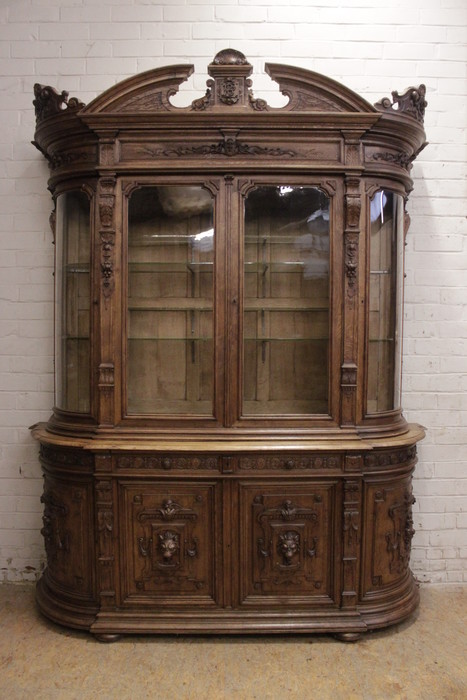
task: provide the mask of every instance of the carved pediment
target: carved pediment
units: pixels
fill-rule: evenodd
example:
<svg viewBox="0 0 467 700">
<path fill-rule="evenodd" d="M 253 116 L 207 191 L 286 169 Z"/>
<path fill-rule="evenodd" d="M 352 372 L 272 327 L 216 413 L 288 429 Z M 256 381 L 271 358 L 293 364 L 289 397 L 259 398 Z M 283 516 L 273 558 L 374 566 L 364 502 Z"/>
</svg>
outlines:
<svg viewBox="0 0 467 700">
<path fill-rule="evenodd" d="M 179 87 L 193 72 L 193 65 L 176 65 L 155 69 L 124 80 L 106 91 L 94 100 L 82 111 L 83 115 L 106 113 L 111 114 L 128 113 L 141 114 L 167 111 L 186 112 L 240 112 L 263 111 L 334 112 L 377 113 L 377 109 L 350 89 L 329 78 L 311 71 L 291 66 L 270 63 L 265 66 L 266 73 L 279 85 L 280 91 L 288 97 L 288 103 L 282 108 L 270 108 L 265 100 L 254 97 L 251 78 L 252 66 L 241 52 L 231 49 L 225 49 L 217 54 L 208 67 L 209 77 L 206 92 L 187 107 L 179 108 L 170 103 L 170 98 L 177 93 Z"/>
<path fill-rule="evenodd" d="M 181 83 L 187 80 L 194 70 L 194 66 L 186 64 L 168 66 L 147 71 L 122 81 L 107 90 L 95 99 L 83 110 L 82 114 L 119 113 L 142 113 L 177 110 L 170 102 L 170 97 L 176 94 Z"/>
<path fill-rule="evenodd" d="M 373 113 L 377 111 L 371 104 L 348 88 L 340 83 L 318 73 L 308 70 L 286 65 L 267 63 L 265 67 L 266 72 L 273 80 L 279 84 L 280 91 L 289 98 L 289 102 L 283 107 L 282 111 L 327 112 L 354 112 Z"/>
</svg>

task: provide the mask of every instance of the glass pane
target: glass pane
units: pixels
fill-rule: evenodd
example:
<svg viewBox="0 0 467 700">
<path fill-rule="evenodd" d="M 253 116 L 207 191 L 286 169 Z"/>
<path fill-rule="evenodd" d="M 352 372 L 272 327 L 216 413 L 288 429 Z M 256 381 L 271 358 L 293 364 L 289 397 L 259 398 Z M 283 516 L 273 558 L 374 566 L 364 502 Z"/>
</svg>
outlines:
<svg viewBox="0 0 467 700">
<path fill-rule="evenodd" d="M 213 272 L 214 250 L 213 201 L 208 191 L 199 186 L 155 187 L 137 189 L 129 200 L 128 235 L 128 323 L 127 392 L 128 410 L 130 414 L 190 414 L 213 415 L 213 384 L 214 362 L 213 335 Z"/>
<path fill-rule="evenodd" d="M 66 410 L 86 413 L 90 411 L 90 204 L 84 192 L 68 192 L 57 197 L 56 218 L 56 269 L 55 276 L 56 284 L 55 343 L 56 347 L 55 358 L 55 402 L 57 407 Z"/>
<path fill-rule="evenodd" d="M 329 198 L 315 187 L 261 186 L 249 193 L 245 206 L 243 384 L 243 414 L 322 414 L 328 412 L 329 288 Z"/>
<path fill-rule="evenodd" d="M 372 198 L 370 208 L 371 226 L 370 249 L 370 308 L 369 331 L 367 412 L 372 413 L 389 410 L 400 407 L 402 317 L 404 208 L 403 197 L 388 190 L 381 190 Z"/>
</svg>

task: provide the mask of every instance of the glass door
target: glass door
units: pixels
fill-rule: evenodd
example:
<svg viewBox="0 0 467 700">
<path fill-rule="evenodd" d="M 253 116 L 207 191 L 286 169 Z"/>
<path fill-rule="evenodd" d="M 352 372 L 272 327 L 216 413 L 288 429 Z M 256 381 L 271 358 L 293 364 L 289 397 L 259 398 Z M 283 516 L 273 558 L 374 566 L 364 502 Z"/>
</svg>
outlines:
<svg viewBox="0 0 467 700">
<path fill-rule="evenodd" d="M 214 368 L 213 318 L 214 302 L 214 279 L 213 274 L 215 247 L 214 210 L 212 195 L 200 185 L 144 186 L 131 192 L 128 207 L 128 297 L 127 320 L 127 413 L 135 415 L 183 415 L 213 416 Z"/>
<path fill-rule="evenodd" d="M 57 198 L 56 210 L 55 329 L 55 403 L 57 408 L 72 412 L 89 413 L 91 401 L 90 396 L 90 263 L 91 253 L 90 200 L 83 191 L 71 191 L 60 194 Z"/>
<path fill-rule="evenodd" d="M 243 325 L 243 415 L 278 415 L 329 414 L 329 311 L 330 201 L 326 194 L 316 187 L 262 185 L 249 192 L 245 201 L 244 218 L 244 300 Z"/>
<path fill-rule="evenodd" d="M 404 245 L 404 201 L 402 196 L 391 191 L 381 189 L 372 198 L 370 204 L 370 270 L 369 309 L 368 366 L 367 393 L 367 413 L 372 414 L 400 408 L 402 359 L 402 340 Z"/>
</svg>

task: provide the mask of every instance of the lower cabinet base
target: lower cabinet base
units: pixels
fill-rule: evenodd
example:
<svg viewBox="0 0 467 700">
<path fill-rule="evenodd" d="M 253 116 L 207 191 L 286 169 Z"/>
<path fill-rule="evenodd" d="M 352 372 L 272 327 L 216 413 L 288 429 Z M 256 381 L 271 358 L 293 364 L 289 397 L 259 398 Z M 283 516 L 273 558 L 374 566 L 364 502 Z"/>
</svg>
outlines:
<svg viewBox="0 0 467 700">
<path fill-rule="evenodd" d="M 330 610 L 313 610 L 275 609 L 256 611 L 219 610 L 212 612 L 189 610 L 169 612 L 148 606 L 141 610 L 108 610 L 104 612 L 88 604 L 67 601 L 50 590 L 44 577 L 38 582 L 36 590 L 36 601 L 41 612 L 54 623 L 91 632 L 99 642 L 113 642 L 128 634 L 205 634 L 228 635 L 255 634 L 331 634 L 341 641 L 350 642 L 358 641 L 364 633 L 400 623 L 414 613 L 419 603 L 419 591 L 418 586 L 410 574 L 403 589 L 399 590 L 396 598 L 358 606 L 355 610 L 334 609 Z"/>
<path fill-rule="evenodd" d="M 409 568 L 413 523 L 412 475 L 416 460 L 415 444 L 421 432 L 412 427 L 406 436 L 365 443 L 334 444 L 328 447 L 294 444 L 280 450 L 271 445 L 241 446 L 234 455 L 224 451 L 234 443 L 202 451 L 200 445 L 184 451 L 152 444 L 130 450 L 126 443 L 95 446 L 90 440 L 78 446 L 63 438 L 58 445 L 49 445 L 42 434 L 41 459 L 44 472 L 43 530 L 48 565 L 37 587 L 37 605 L 50 620 L 66 626 L 89 631 L 102 641 L 114 641 L 122 634 L 333 634 L 345 641 L 355 641 L 362 633 L 401 622 L 417 609 L 419 590 Z"/>
</svg>

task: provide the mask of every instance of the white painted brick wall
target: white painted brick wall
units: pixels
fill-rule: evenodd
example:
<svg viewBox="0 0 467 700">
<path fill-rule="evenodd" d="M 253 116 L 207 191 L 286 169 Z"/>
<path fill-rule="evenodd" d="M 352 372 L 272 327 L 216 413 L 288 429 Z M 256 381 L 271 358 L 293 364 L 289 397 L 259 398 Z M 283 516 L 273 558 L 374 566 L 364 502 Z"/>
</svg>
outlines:
<svg viewBox="0 0 467 700">
<path fill-rule="evenodd" d="M 34 132 L 33 85 L 36 81 L 64 89 L 86 101 L 123 78 L 143 70 L 170 63 L 193 62 L 197 71 L 175 99 L 185 105 L 205 91 L 206 65 L 219 49 L 232 45 L 245 53 L 255 67 L 255 92 L 277 105 L 283 100 L 263 70 L 264 61 L 290 63 L 330 75 L 372 101 L 413 84 L 426 83 L 429 103 L 425 124 L 430 144 L 414 165 L 415 188 L 410 201 L 412 224 L 407 247 L 404 402 L 406 417 L 428 427 L 428 438 L 421 444 L 414 487 L 416 496 L 413 568 L 420 579 L 427 582 L 460 582 L 467 579 L 467 281 L 466 46 L 467 4 L 461 0 L 290 0 L 4 0 L 0 7 L 0 156 L 3 165 L 0 178 L 0 580 L 34 579 L 45 561 L 41 536 L 41 477 L 36 447 L 29 434 L 28 425 L 48 417 L 52 403 L 52 297 L 52 247 L 48 221 L 50 202 L 46 189 L 48 171 L 45 161 L 30 144 Z"/>
</svg>

